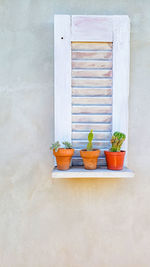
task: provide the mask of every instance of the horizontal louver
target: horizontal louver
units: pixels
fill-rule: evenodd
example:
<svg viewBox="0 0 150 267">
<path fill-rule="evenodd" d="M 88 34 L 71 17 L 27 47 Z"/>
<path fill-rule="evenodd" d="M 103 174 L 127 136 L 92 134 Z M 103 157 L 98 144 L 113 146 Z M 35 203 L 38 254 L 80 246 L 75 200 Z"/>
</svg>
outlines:
<svg viewBox="0 0 150 267">
<path fill-rule="evenodd" d="M 100 157 L 98 161 L 98 165 L 105 165 L 104 150 L 109 148 L 112 128 L 112 43 L 86 42 L 72 42 L 72 144 L 75 149 L 75 153 L 72 162 L 73 165 L 83 165 L 82 159 L 80 157 L 80 149 L 86 148 L 88 141 L 87 142 L 88 133 L 92 128 L 94 133 L 93 147 L 101 149 L 101 153 Z"/>
</svg>

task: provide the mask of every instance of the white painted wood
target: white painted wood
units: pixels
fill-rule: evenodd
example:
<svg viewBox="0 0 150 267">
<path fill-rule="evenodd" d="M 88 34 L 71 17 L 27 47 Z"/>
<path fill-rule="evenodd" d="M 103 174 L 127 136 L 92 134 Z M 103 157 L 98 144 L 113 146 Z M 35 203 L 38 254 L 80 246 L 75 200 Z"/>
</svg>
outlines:
<svg viewBox="0 0 150 267">
<path fill-rule="evenodd" d="M 96 16 L 84 15 L 86 16 L 80 15 L 76 15 L 72 16 L 72 38 L 71 36 L 72 41 L 91 41 L 108 42 L 112 42 L 113 40 L 113 33 L 112 29 L 113 23 L 113 17 L 111 16 Z"/>
<path fill-rule="evenodd" d="M 112 89 L 108 88 L 104 89 L 104 88 L 98 89 L 100 88 L 92 89 L 76 88 L 72 88 L 72 96 L 74 95 L 74 91 L 77 92 L 76 96 L 82 96 L 82 100 L 81 98 L 80 101 L 85 101 L 85 98 L 84 98 L 89 91 L 91 92 L 90 96 L 93 96 L 88 98 L 88 102 L 90 105 L 93 101 L 97 100 L 101 101 L 102 105 L 96 104 L 98 105 L 94 106 L 95 104 L 88 106 L 84 104 L 72 104 L 72 122 L 76 121 L 77 122 L 86 122 L 88 123 L 92 121 L 100 123 L 106 121 L 111 121 L 112 119 L 110 115 L 109 120 L 106 114 L 112 115 L 112 106 L 107 104 L 104 106 L 104 101 L 103 95 L 110 95 L 110 98 L 106 100 L 109 101 L 112 97 Z M 112 43 L 87 43 L 75 43 L 75 46 L 72 45 L 72 59 L 77 61 L 82 62 L 81 60 L 92 60 L 92 63 L 96 62 L 101 62 L 101 60 L 105 60 L 109 57 L 110 63 L 112 58 Z M 94 78 L 112 78 L 112 69 L 105 69 L 101 68 L 97 69 L 94 67 L 99 67 L 94 64 L 93 67 L 95 68 L 88 68 L 82 69 L 82 65 L 81 67 L 79 63 L 78 68 L 72 70 L 72 78 L 85 78 L 89 79 Z M 88 131 L 81 132 L 77 132 L 72 129 L 72 141 L 76 141 L 75 146 L 80 147 L 82 140 L 88 140 Z M 94 141 L 107 140 L 111 138 L 111 132 L 94 132 Z M 83 165 L 83 161 L 80 157 L 80 155 L 78 152 L 78 157 L 76 157 L 76 148 L 75 150 L 75 154 L 72 159 L 72 165 L 78 166 Z M 101 156 L 98 161 L 98 165 L 106 165 L 105 157 L 101 158 Z M 100 117 L 96 115 L 105 113 L 105 117 Z M 93 98 L 95 92 L 97 97 Z M 74 98 L 72 97 L 72 102 L 74 101 Z M 81 116 L 82 114 L 87 116 Z M 97 93 L 99 89 L 99 94 Z M 77 114 L 77 116 L 74 115 Z"/>
<path fill-rule="evenodd" d="M 97 89 L 91 88 L 72 88 L 72 96 L 111 96 L 112 94 L 112 89 L 110 88 L 95 88 Z"/>
<path fill-rule="evenodd" d="M 72 115 L 72 122 L 88 122 L 86 123 L 95 122 L 103 122 L 107 123 L 112 121 L 112 115 L 105 115 L 101 114 L 99 115 L 83 114 L 82 115 L 76 114 L 77 115 Z"/>
<path fill-rule="evenodd" d="M 112 113 L 112 106 L 102 106 L 104 105 L 100 106 L 101 105 L 93 106 L 91 109 L 91 106 L 86 106 L 74 105 L 76 106 L 72 106 L 72 113 L 75 114 L 88 114 L 105 113 L 105 114 Z"/>
<path fill-rule="evenodd" d="M 55 141 L 59 140 L 60 142 L 66 140 L 71 142 L 71 58 L 70 25 L 70 15 L 56 15 L 54 19 L 55 19 L 54 24 L 55 25 L 54 32 L 54 43 L 55 41 L 54 50 L 54 57 L 55 71 L 54 84 L 55 90 L 54 94 L 55 104 Z"/>
<path fill-rule="evenodd" d="M 90 78 L 92 79 L 86 78 L 73 78 L 72 81 L 72 86 L 76 87 L 75 86 L 79 87 L 77 86 L 81 86 L 88 87 L 86 86 L 93 87 L 105 87 L 110 86 L 108 87 L 112 86 L 112 79 L 107 78 L 99 79 L 95 78 L 95 79 Z"/>
<path fill-rule="evenodd" d="M 93 140 L 93 148 L 98 149 L 105 148 L 107 150 L 110 146 L 110 141 L 104 140 L 106 141 L 99 140 L 101 141 Z M 78 140 L 73 140 L 72 143 L 74 147 L 74 148 L 78 148 L 85 149 L 88 143 L 88 141 L 86 140 L 76 141 Z"/>
<path fill-rule="evenodd" d="M 127 153 L 128 135 L 128 107 L 129 73 L 129 58 L 130 24 L 128 16 L 82 16 L 56 15 L 55 18 L 55 139 L 60 141 L 66 139 L 71 141 L 71 98 L 73 105 L 72 110 L 76 115 L 72 115 L 72 131 L 88 131 L 92 129 L 96 131 L 121 131 L 125 133 L 127 137 L 123 148 Z M 112 101 L 112 79 L 113 81 L 113 122 L 108 112 L 111 107 Z M 71 41 L 72 43 L 72 55 L 73 59 L 71 64 Z M 105 105 L 98 110 L 96 105 Z M 73 78 L 71 83 L 71 65 L 72 65 L 72 74 Z M 95 115 L 101 111 L 104 115 Z M 112 64 L 113 66 L 113 79 L 111 78 L 112 74 Z M 81 113 L 77 115 L 77 107 Z M 99 116 L 105 116 L 102 121 Z M 81 144 L 76 142 L 76 147 Z M 71 85 L 73 88 L 71 97 Z M 85 112 L 86 104 L 88 110 Z M 112 52 L 113 54 L 113 65 L 112 62 Z M 94 108 L 92 112 L 90 108 Z M 92 115 L 94 119 L 91 120 Z"/>
<path fill-rule="evenodd" d="M 112 130 L 112 126 L 111 123 L 95 124 L 97 123 L 72 123 L 72 130 L 75 131 L 85 131 L 89 132 L 92 128 L 93 130 L 94 131 L 110 131 Z"/>
<path fill-rule="evenodd" d="M 75 51 L 73 52 L 72 53 L 72 59 L 80 60 L 78 59 L 84 60 L 82 59 L 86 60 L 84 59 L 90 60 L 88 59 L 92 60 L 94 59 L 98 60 L 102 60 L 104 59 L 111 60 L 112 58 L 112 52 L 100 51 Z"/>
<path fill-rule="evenodd" d="M 102 77 L 100 78 L 107 77 L 112 77 L 112 70 L 102 70 L 104 69 L 98 70 L 83 70 L 79 69 L 81 70 L 72 70 L 72 77 Z"/>
<path fill-rule="evenodd" d="M 100 97 L 96 96 L 98 97 L 72 97 L 72 104 L 96 104 L 99 105 L 97 104 L 109 105 L 107 104 L 111 105 L 112 103 L 112 97 Z"/>
<path fill-rule="evenodd" d="M 113 21 L 113 33 L 114 37 L 113 46 L 113 132 L 118 131 L 120 131 L 126 134 L 126 140 L 123 146 L 123 149 L 126 150 L 126 159 L 125 164 L 127 165 L 128 138 L 128 106 L 129 84 L 129 78 L 130 56 L 130 24 L 129 17 L 127 16 L 114 16 Z"/>
<path fill-rule="evenodd" d="M 102 61 L 86 60 L 87 61 L 83 60 L 72 60 L 72 68 L 77 68 L 77 69 L 81 68 L 79 69 L 85 68 L 83 69 L 90 68 L 94 69 L 99 68 L 97 69 L 101 68 L 105 68 L 108 69 L 112 68 L 112 61 L 108 61 L 100 60 Z"/>
<path fill-rule="evenodd" d="M 76 121 L 77 122 L 86 122 L 88 123 L 92 121 L 100 123 L 100 129 L 103 129 L 103 124 L 101 128 L 101 123 L 101 122 L 108 121 L 112 120 L 112 116 L 106 117 L 106 114 L 111 114 L 112 110 L 112 105 L 104 105 L 104 102 L 107 101 L 107 103 L 112 103 L 112 88 L 103 88 L 99 89 L 100 88 L 93 89 L 85 88 L 72 88 L 72 95 L 73 97 L 74 91 L 79 93 L 74 95 L 79 96 L 84 96 L 79 101 L 88 101 L 88 105 L 92 103 L 92 106 L 88 106 L 83 103 L 72 105 L 72 122 Z M 93 78 L 98 77 L 104 78 L 107 77 L 112 77 L 112 69 L 81 69 L 80 64 L 78 69 L 72 69 L 72 78 L 77 77 L 84 77 L 88 78 L 93 77 Z M 84 141 L 84 146 L 82 141 L 88 140 L 88 132 L 74 131 L 72 126 L 72 141 L 75 146 L 76 147 L 81 147 L 81 143 L 83 146 L 83 148 L 86 147 Z M 111 132 L 94 132 L 94 141 L 107 140 L 111 139 Z M 75 154 L 72 159 L 72 165 L 74 166 L 78 165 L 79 166 L 83 165 L 83 161 L 80 157 L 79 151 L 77 148 L 78 154 L 78 158 L 76 155 L 76 149 L 75 147 Z M 104 149 L 103 151 L 103 158 L 99 158 L 98 165 L 106 165 L 106 161 L 104 155 Z M 85 46 L 85 42 L 82 46 L 82 50 L 90 49 L 90 45 L 89 44 Z M 91 95 L 88 99 L 83 98 L 87 94 L 90 89 Z M 100 48 L 102 43 L 98 43 L 99 47 L 95 47 L 95 42 L 91 49 Z M 105 95 L 110 95 L 111 97 L 107 98 L 107 100 L 102 97 Z M 104 117 L 100 117 L 96 115 L 104 113 Z M 81 117 L 81 114 L 87 114 L 87 116 Z M 93 98 L 95 91 L 97 96 L 97 97 Z M 103 105 L 98 104 L 94 106 L 97 101 Z M 94 54 L 92 49 L 90 57 Z M 93 143 L 96 145 L 101 145 L 101 143 Z M 74 98 L 72 97 L 72 103 L 74 103 Z M 105 145 L 106 148 L 108 148 L 108 142 L 106 147 L 106 143 Z M 97 94 L 98 90 L 100 95 Z M 98 96 L 102 96 L 99 99 Z M 76 43 L 76 48 L 78 48 L 77 45 Z M 104 54 L 101 55 L 104 57 Z M 98 147 L 101 149 L 101 146 Z M 80 57 L 78 53 L 79 59 Z M 73 115 L 77 114 L 77 116 Z M 97 62 L 99 61 L 94 61 Z M 93 128 L 89 129 L 90 130 Z"/>
<path fill-rule="evenodd" d="M 91 50 L 103 50 L 112 51 L 112 42 L 72 42 L 71 46 L 73 51 L 78 50 L 84 50 L 82 51 L 86 50 L 90 51 Z"/>
<path fill-rule="evenodd" d="M 132 178 L 135 176 L 134 172 L 129 169 L 125 167 L 121 171 L 117 171 L 109 170 L 106 168 L 99 167 L 95 170 L 87 170 L 83 168 L 85 167 L 73 167 L 66 171 L 60 171 L 55 168 L 52 172 L 52 178 L 56 179 L 58 178 L 62 179 L 67 178 L 67 179 L 78 178 L 85 178 L 83 179 L 90 178 L 109 178 L 113 179 L 118 178 L 123 178 L 127 179 Z"/>
<path fill-rule="evenodd" d="M 105 139 L 109 141 L 111 137 L 112 133 L 111 135 L 111 132 L 102 132 L 96 133 L 98 132 L 93 132 L 94 136 L 94 139 L 97 140 L 105 140 Z M 84 139 L 87 140 L 88 138 L 88 132 L 72 132 L 72 139 L 82 139 L 80 140 Z"/>
</svg>

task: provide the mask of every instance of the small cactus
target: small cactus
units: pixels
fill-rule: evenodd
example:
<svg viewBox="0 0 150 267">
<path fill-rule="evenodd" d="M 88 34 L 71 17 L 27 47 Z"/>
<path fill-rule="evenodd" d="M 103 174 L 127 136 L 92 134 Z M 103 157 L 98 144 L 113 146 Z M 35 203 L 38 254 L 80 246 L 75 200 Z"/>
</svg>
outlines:
<svg viewBox="0 0 150 267">
<path fill-rule="evenodd" d="M 93 137 L 93 131 L 92 129 L 88 135 L 88 141 L 89 141 L 87 145 L 87 151 L 92 151 L 93 147 L 92 143 Z"/>
<path fill-rule="evenodd" d="M 58 147 L 59 149 L 61 145 L 60 144 L 58 140 L 57 142 L 53 143 L 51 147 L 50 148 L 52 151 L 54 149 L 57 153 L 58 149 Z M 72 148 L 72 144 L 66 141 L 64 143 L 63 141 L 64 148 L 67 149 L 71 149 Z"/>
<path fill-rule="evenodd" d="M 110 150 L 112 152 L 120 152 L 121 148 L 122 145 L 125 139 L 126 139 L 126 135 L 120 132 L 115 132 L 112 137 L 111 142 L 112 146 Z"/>
<path fill-rule="evenodd" d="M 53 149 L 57 152 L 59 147 L 60 147 L 60 144 L 58 140 L 57 142 L 53 143 L 51 147 L 50 146 L 50 150 L 54 150 Z"/>
<path fill-rule="evenodd" d="M 72 144 L 66 141 L 64 142 L 63 143 L 64 147 L 65 145 L 65 149 L 71 149 L 72 148 Z"/>
</svg>

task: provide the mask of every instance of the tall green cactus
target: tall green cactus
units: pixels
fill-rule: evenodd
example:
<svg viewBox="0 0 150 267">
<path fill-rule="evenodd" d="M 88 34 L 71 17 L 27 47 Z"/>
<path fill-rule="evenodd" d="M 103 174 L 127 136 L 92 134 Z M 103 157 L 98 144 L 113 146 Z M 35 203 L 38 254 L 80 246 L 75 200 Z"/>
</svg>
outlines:
<svg viewBox="0 0 150 267">
<path fill-rule="evenodd" d="M 88 135 L 88 139 L 89 143 L 87 145 L 87 151 L 92 151 L 93 147 L 92 143 L 93 137 L 93 131 L 92 129 Z"/>
<path fill-rule="evenodd" d="M 112 146 L 110 150 L 112 152 L 120 152 L 121 148 L 122 145 L 125 139 L 126 139 L 126 135 L 120 132 L 115 132 L 112 137 L 111 142 Z"/>
</svg>

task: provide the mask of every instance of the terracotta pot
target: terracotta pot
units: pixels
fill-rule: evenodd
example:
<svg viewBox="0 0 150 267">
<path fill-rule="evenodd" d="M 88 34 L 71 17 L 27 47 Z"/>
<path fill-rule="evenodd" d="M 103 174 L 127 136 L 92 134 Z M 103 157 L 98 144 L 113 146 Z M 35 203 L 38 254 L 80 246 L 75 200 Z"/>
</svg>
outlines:
<svg viewBox="0 0 150 267">
<path fill-rule="evenodd" d="M 113 170 L 122 170 L 123 168 L 125 153 L 125 151 L 115 152 L 108 151 L 104 151 L 106 157 L 107 167 L 108 169 Z"/>
<path fill-rule="evenodd" d="M 82 157 L 85 169 L 89 169 L 92 170 L 97 168 L 97 161 L 100 154 L 100 150 L 96 149 L 91 150 L 93 151 L 88 151 L 85 149 L 86 150 L 81 150 L 80 153 L 81 157 Z"/>
<path fill-rule="evenodd" d="M 57 165 L 57 169 L 61 170 L 65 170 L 69 169 L 70 165 L 71 159 L 74 153 L 74 149 L 70 148 L 72 149 L 69 149 L 59 148 L 57 152 L 54 150 L 53 149 L 53 154 L 56 158 Z"/>
</svg>

